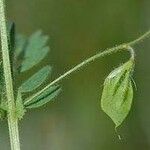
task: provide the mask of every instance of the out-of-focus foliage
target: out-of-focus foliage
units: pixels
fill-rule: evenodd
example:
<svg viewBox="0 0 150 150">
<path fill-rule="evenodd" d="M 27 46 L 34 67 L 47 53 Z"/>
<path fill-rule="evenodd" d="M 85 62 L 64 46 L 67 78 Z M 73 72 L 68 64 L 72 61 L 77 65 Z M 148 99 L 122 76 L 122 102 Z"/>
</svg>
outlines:
<svg viewBox="0 0 150 150">
<path fill-rule="evenodd" d="M 60 86 L 54 85 L 47 88 L 43 88 L 41 92 L 41 90 L 36 90 L 43 84 L 50 74 L 51 72 L 51 66 L 49 65 L 44 66 L 43 68 L 36 72 L 31 76 L 27 79 L 23 80 L 21 86 L 18 87 L 16 83 L 19 76 L 26 71 L 32 68 L 36 65 L 37 66 L 41 60 L 43 60 L 47 54 L 49 50 L 49 46 L 47 46 L 47 44 L 48 36 L 43 35 L 41 31 L 36 32 L 30 36 L 30 37 L 25 40 L 24 36 L 16 36 L 18 35 L 15 30 L 15 24 L 10 22 L 10 24 L 8 21 L 8 29 L 7 33 L 9 41 L 9 56 L 11 60 L 11 68 L 13 76 L 14 84 L 14 90 L 16 109 L 16 116 L 20 119 L 22 119 L 25 113 L 27 108 L 37 108 L 42 106 L 47 103 L 53 99 L 59 94 L 61 90 Z M 1 74 L 1 78 L 0 109 L 1 107 L 0 116 L 2 120 L 5 113 L 6 114 L 7 114 L 8 110 L 7 107 L 7 103 L 5 99 L 5 88 L 3 78 L 3 73 Z M 25 94 L 28 93 L 28 95 Z M 2 67 L 1 68 L 3 71 Z"/>
<path fill-rule="evenodd" d="M 42 35 L 42 33 L 43 32 L 40 31 L 36 32 L 30 36 L 29 41 L 28 39 L 27 44 L 24 51 L 25 51 L 24 57 L 24 61 L 22 62 L 21 69 L 22 72 L 30 69 L 35 65 L 39 63 L 47 54 L 49 51 L 49 46 L 47 46 L 48 36 Z"/>
</svg>

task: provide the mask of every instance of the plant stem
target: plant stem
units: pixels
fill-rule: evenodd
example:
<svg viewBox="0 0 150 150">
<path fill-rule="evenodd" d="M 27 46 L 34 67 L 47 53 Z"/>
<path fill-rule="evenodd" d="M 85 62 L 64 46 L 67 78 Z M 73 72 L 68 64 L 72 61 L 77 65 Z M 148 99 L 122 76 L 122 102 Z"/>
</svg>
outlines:
<svg viewBox="0 0 150 150">
<path fill-rule="evenodd" d="M 2 56 L 3 64 L 4 76 L 5 82 L 6 94 L 8 106 L 8 118 L 9 134 L 10 138 L 11 150 L 20 150 L 19 134 L 18 127 L 18 120 L 15 114 L 16 109 L 15 105 L 14 92 L 13 87 L 13 83 L 11 69 L 9 54 L 8 40 L 7 33 L 6 21 L 5 12 L 5 5 L 4 0 L 0 0 L 0 28 L 1 38 Z"/>
<path fill-rule="evenodd" d="M 107 55 L 111 55 L 110 54 L 118 52 L 119 50 L 123 50 L 125 49 L 130 51 L 130 53 L 132 52 L 131 49 L 131 47 L 137 44 L 150 36 L 150 30 L 135 40 L 132 41 L 127 43 L 121 44 L 117 46 L 107 49 L 102 52 L 100 52 L 93 56 L 85 60 L 68 71 L 53 81 L 44 88 L 38 92 L 27 99 L 25 103 L 27 103 L 33 99 L 34 98 L 38 96 L 47 89 L 53 85 L 57 84 L 59 82 L 64 79 L 71 74 L 82 68 L 88 64 L 92 62 L 93 62 L 99 58 L 103 57 Z M 134 53 L 130 54 L 133 55 L 133 54 Z"/>
<path fill-rule="evenodd" d="M 95 61 L 97 59 L 101 57 L 103 57 L 110 54 L 117 52 L 117 51 L 125 48 L 125 45 L 123 44 L 115 47 L 114 47 L 102 52 L 95 55 L 85 60 L 68 71 L 53 81 L 40 91 L 32 96 L 27 100 L 26 100 L 25 104 L 32 100 L 34 98 L 39 95 L 47 89 L 53 85 L 59 82 L 74 72 L 75 72 L 83 67 L 88 64 Z"/>
<path fill-rule="evenodd" d="M 150 37 L 150 30 L 148 30 L 148 31 L 138 38 L 133 41 L 132 41 L 126 44 L 132 47 L 133 46 L 143 41 L 147 38 Z"/>
</svg>

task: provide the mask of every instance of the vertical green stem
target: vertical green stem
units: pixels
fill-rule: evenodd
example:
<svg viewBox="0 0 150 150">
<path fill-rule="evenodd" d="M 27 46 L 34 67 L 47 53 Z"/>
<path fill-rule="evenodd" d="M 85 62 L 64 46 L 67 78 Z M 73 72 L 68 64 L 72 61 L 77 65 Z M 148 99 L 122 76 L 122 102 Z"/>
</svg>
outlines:
<svg viewBox="0 0 150 150">
<path fill-rule="evenodd" d="M 13 83 L 11 69 L 9 54 L 8 42 L 7 31 L 6 22 L 5 11 L 5 7 L 4 0 L 0 0 L 0 27 L 1 41 L 2 53 L 2 57 L 4 73 L 5 82 L 6 94 L 8 106 L 8 121 L 9 131 L 11 147 L 11 150 L 20 150 L 19 134 L 18 127 L 18 120 L 16 116 L 15 115 L 15 103 L 14 96 Z"/>
</svg>

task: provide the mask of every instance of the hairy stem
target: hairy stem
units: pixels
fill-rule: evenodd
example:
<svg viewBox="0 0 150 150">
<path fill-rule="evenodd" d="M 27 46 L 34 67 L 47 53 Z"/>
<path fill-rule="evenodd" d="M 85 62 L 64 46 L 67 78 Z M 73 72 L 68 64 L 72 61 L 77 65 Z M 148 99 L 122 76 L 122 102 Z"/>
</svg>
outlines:
<svg viewBox="0 0 150 150">
<path fill-rule="evenodd" d="M 1 38 L 2 56 L 3 65 L 4 75 L 5 82 L 6 94 L 8 106 L 8 120 L 9 132 L 10 138 L 11 150 L 20 150 L 19 134 L 18 127 L 18 120 L 15 114 L 15 101 L 14 96 L 13 83 L 11 69 L 9 54 L 8 40 L 7 33 L 6 21 L 5 12 L 5 2 L 4 0 L 0 0 L 0 28 Z"/>
<path fill-rule="evenodd" d="M 120 50 L 125 50 L 123 49 L 129 50 L 132 56 L 134 55 L 133 49 L 131 49 L 132 47 L 133 46 L 139 43 L 140 42 L 141 42 L 150 36 L 150 30 L 135 40 L 130 42 L 119 45 L 105 50 L 102 52 L 97 53 L 97 54 L 85 60 L 68 71 L 53 81 L 44 88 L 35 94 L 28 98 L 26 102 L 25 103 L 30 101 L 34 98 L 38 96 L 47 89 L 53 85 L 54 85 L 66 78 L 68 76 L 87 65 L 87 64 L 91 64 L 89 63 L 93 62 L 99 58 L 103 57 L 107 55 L 111 55 L 110 54 L 118 52 Z"/>
<path fill-rule="evenodd" d="M 148 31 L 144 34 L 138 38 L 133 41 L 132 41 L 126 44 L 129 45 L 131 47 L 145 40 L 145 39 L 150 37 L 150 30 Z"/>
</svg>

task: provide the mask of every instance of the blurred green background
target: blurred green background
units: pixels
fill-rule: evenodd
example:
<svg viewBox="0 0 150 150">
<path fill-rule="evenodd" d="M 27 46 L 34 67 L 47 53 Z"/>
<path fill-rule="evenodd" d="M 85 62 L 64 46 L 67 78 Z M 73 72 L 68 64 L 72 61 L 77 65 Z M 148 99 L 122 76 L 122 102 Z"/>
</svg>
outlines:
<svg viewBox="0 0 150 150">
<path fill-rule="evenodd" d="M 150 62 L 150 39 L 145 41 L 136 47 L 136 52 L 137 56 L 136 67 L 134 76 L 137 84 L 138 91 L 135 91 L 134 100 L 131 112 L 119 131 L 123 139 L 119 142 L 114 130 L 114 125 L 110 119 L 104 114 L 100 108 L 100 100 L 103 82 L 105 78 L 112 69 L 129 58 L 128 54 L 124 53 L 118 53 L 97 61 L 76 73 L 72 74 L 72 76 L 62 82 L 63 91 L 56 101 L 48 104 L 46 107 L 29 111 L 20 123 L 20 133 L 22 150 L 142 150 L 150 150 L 150 97 L 150 83 L 150 70 L 149 66 Z M 53 65 L 53 73 L 51 79 L 52 80 L 86 58 L 106 48 L 134 39 L 150 28 L 150 21 L 149 17 L 150 13 L 150 0 L 64 0 L 7 0 L 7 9 L 9 19 L 15 21 L 17 26 L 17 31 L 26 35 L 30 34 L 38 29 L 42 29 L 44 33 L 50 35 L 50 43 L 51 51 L 43 63 L 49 63 Z M 9 150 L 9 140 L 7 128 L 7 122 L 0 124 L 0 150 Z M 28 76 L 27 72 L 24 78 Z"/>
</svg>

